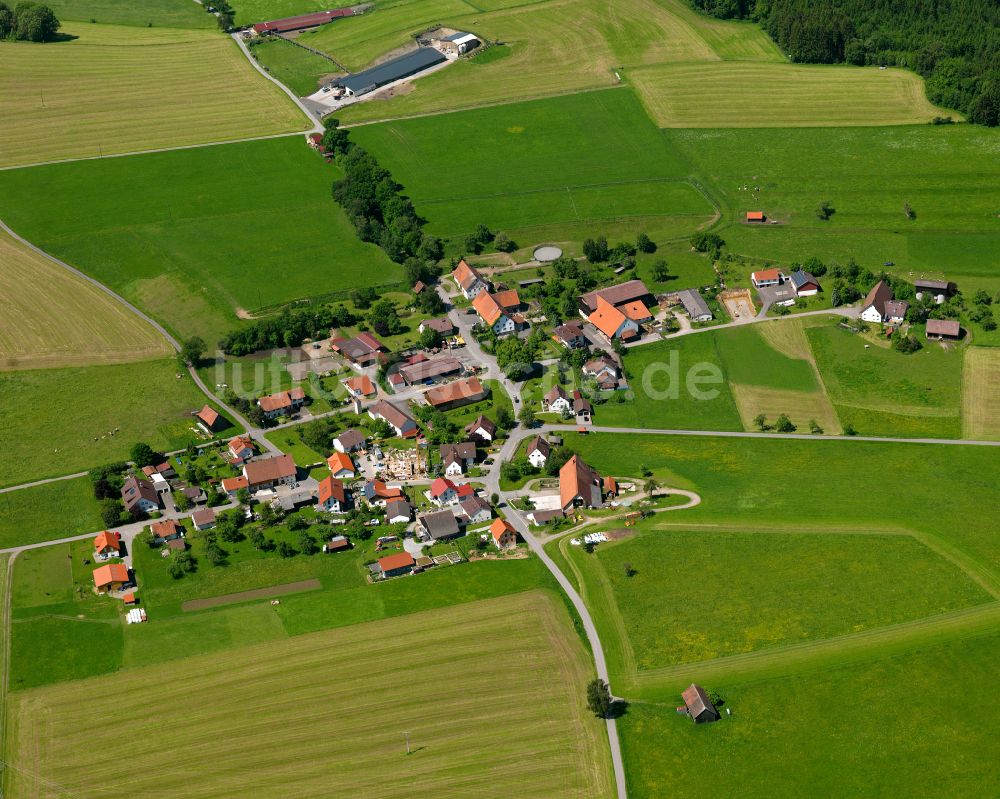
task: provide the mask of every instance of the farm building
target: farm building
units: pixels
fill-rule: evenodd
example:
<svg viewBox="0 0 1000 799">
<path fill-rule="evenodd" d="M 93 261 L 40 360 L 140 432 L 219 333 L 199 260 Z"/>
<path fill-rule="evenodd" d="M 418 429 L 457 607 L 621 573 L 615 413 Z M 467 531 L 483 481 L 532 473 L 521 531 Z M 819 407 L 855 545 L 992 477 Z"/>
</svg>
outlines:
<svg viewBox="0 0 1000 799">
<path fill-rule="evenodd" d="M 926 325 L 926 337 L 929 339 L 935 339 L 940 340 L 944 339 L 955 340 L 961 338 L 961 331 L 960 322 L 953 320 L 928 319 Z"/>
<path fill-rule="evenodd" d="M 339 479 L 353 479 L 356 475 L 356 470 L 353 461 L 347 454 L 336 451 L 326 460 L 333 476 Z"/>
<path fill-rule="evenodd" d="M 118 557 L 121 553 L 121 541 L 120 534 L 116 532 L 103 531 L 96 536 L 94 540 L 94 551 L 99 558 Z"/>
<path fill-rule="evenodd" d="M 431 359 L 428 359 L 402 367 L 399 371 L 407 385 L 439 381 L 443 378 L 459 374 L 463 371 L 463 365 L 459 360 L 451 356 L 447 355 Z"/>
<path fill-rule="evenodd" d="M 801 269 L 799 269 L 790 275 L 788 279 L 795 291 L 796 295 L 801 297 L 816 295 L 820 289 L 820 285 L 816 279 L 812 274 Z"/>
<path fill-rule="evenodd" d="M 526 455 L 527 459 L 532 466 L 539 469 L 544 467 L 550 454 L 551 449 L 549 444 L 542 436 L 535 436 L 530 442 L 526 449 Z"/>
<path fill-rule="evenodd" d="M 695 723 L 704 723 L 719 720 L 720 714 L 702 687 L 692 683 L 682 694 L 684 707 L 677 710 L 687 713 Z"/>
<path fill-rule="evenodd" d="M 366 440 L 364 433 L 357 429 L 350 429 L 338 435 L 333 441 L 334 449 L 339 452 L 350 453 L 364 447 Z"/>
<path fill-rule="evenodd" d="M 305 402 L 305 392 L 300 386 L 289 390 L 278 392 L 259 398 L 257 404 L 267 419 L 273 419 L 282 415 L 290 415 L 298 411 Z"/>
<path fill-rule="evenodd" d="M 471 300 L 475 298 L 479 293 L 490 289 L 490 284 L 477 270 L 462 259 L 458 264 L 451 274 L 452 279 L 456 282 L 462 293 L 465 298 Z"/>
<path fill-rule="evenodd" d="M 935 304 L 943 304 L 954 291 L 954 285 L 947 281 L 925 280 L 916 280 L 914 284 L 917 299 L 922 300 L 925 294 L 933 298 Z"/>
<path fill-rule="evenodd" d="M 405 438 L 415 437 L 418 432 L 417 423 L 408 413 L 397 406 L 385 400 L 381 400 L 367 410 L 370 418 L 377 420 L 381 419 L 387 422 L 393 429 L 396 435 Z"/>
<path fill-rule="evenodd" d="M 211 433 L 225 426 L 219 414 L 214 409 L 205 404 L 202 409 L 194 414 L 199 424 L 206 432 Z"/>
<path fill-rule="evenodd" d="M 481 45 L 480 39 L 473 34 L 466 32 L 457 32 L 438 40 L 437 45 L 442 52 L 456 57 L 467 53 Z"/>
<path fill-rule="evenodd" d="M 276 34 L 294 32 L 318 27 L 339 18 L 352 16 L 361 13 L 365 10 L 365 6 L 356 6 L 322 11 L 258 23 L 252 25 L 252 32 L 256 35 Z"/>
<path fill-rule="evenodd" d="M 677 293 L 678 298 L 691 320 L 691 321 L 700 322 L 710 321 L 713 317 L 712 311 L 700 293 L 694 289 L 684 289 Z"/>
<path fill-rule="evenodd" d="M 751 277 L 753 285 L 757 288 L 761 288 L 780 285 L 784 282 L 785 278 L 784 274 L 777 268 L 765 269 L 767 270 L 756 271 L 752 273 Z"/>
<path fill-rule="evenodd" d="M 436 541 L 458 537 L 460 533 L 458 522 L 453 512 L 448 509 L 444 509 L 426 514 L 420 517 L 418 521 L 426 537 Z"/>
<path fill-rule="evenodd" d="M 255 492 L 259 490 L 272 488 L 279 485 L 288 485 L 295 482 L 297 471 L 295 463 L 290 455 L 281 455 L 246 463 L 243 468 L 243 475 L 247 481 L 250 491 Z"/>
<path fill-rule="evenodd" d="M 197 510 L 192 515 L 192 521 L 195 529 L 200 531 L 210 529 L 216 525 L 216 513 L 212 507 Z"/>
<path fill-rule="evenodd" d="M 323 511 L 337 514 L 347 512 L 347 493 L 342 480 L 332 476 L 328 476 L 319 482 L 318 489 L 318 508 Z"/>
<path fill-rule="evenodd" d="M 96 590 L 104 592 L 111 591 L 118 591 L 131 582 L 128 567 L 121 563 L 102 565 L 93 572 L 93 578 Z"/>
<path fill-rule="evenodd" d="M 159 495 L 151 482 L 133 475 L 125 480 L 120 493 L 126 510 L 132 513 L 148 513 L 158 510 L 160 506 L 160 500 Z"/>
<path fill-rule="evenodd" d="M 639 326 L 635 320 L 630 318 L 621 310 L 611 304 L 602 297 L 598 297 L 596 310 L 587 319 L 605 336 L 610 340 L 617 339 L 629 339 L 634 337 L 638 334 Z"/>
<path fill-rule="evenodd" d="M 490 534 L 497 548 L 503 550 L 515 547 L 517 535 L 515 530 L 507 521 L 497 518 L 490 527 Z"/>
<path fill-rule="evenodd" d="M 493 421 L 484 415 L 480 415 L 471 423 L 464 428 L 465 432 L 470 438 L 475 439 L 487 444 L 493 441 L 497 433 L 497 426 Z"/>
<path fill-rule="evenodd" d="M 909 306 L 905 302 L 893 300 L 893 290 L 886 281 L 879 281 L 871 290 L 863 302 L 861 307 L 860 318 L 865 321 L 873 323 L 890 323 L 897 324 L 902 322 Z"/>
<path fill-rule="evenodd" d="M 380 558 L 375 565 L 374 573 L 379 576 L 386 578 L 400 576 L 407 574 L 411 572 L 415 563 L 413 558 L 408 552 L 401 552 Z"/>
<path fill-rule="evenodd" d="M 362 366 L 370 365 L 376 361 L 380 353 L 389 351 L 376 337 L 367 332 L 363 332 L 352 338 L 346 339 L 342 337 L 333 339 L 330 344 L 332 350 L 341 354 L 357 365 Z"/>
<path fill-rule="evenodd" d="M 559 474 L 560 500 L 562 510 L 567 511 L 577 506 L 589 508 L 601 507 L 603 500 L 601 491 L 602 483 L 599 475 L 577 455 L 573 455 L 562 467 Z"/>
<path fill-rule="evenodd" d="M 323 552 L 328 553 L 349 550 L 351 547 L 351 542 L 344 535 L 331 537 L 323 546 Z"/>
<path fill-rule="evenodd" d="M 424 398 L 429 405 L 437 410 L 445 410 L 477 402 L 488 396 L 488 389 L 482 385 L 478 377 L 471 377 L 433 388 L 424 393 Z"/>
<path fill-rule="evenodd" d="M 600 299 L 611 305 L 617 307 L 638 301 L 647 306 L 655 305 L 655 298 L 641 280 L 631 280 L 617 285 L 589 292 L 581 296 L 579 300 L 579 310 L 582 316 L 587 318 L 598 309 Z"/>
<path fill-rule="evenodd" d="M 764 212 L 760 211 L 746 211 L 745 221 L 749 224 L 758 224 L 763 223 L 767 220 Z"/>
<path fill-rule="evenodd" d="M 516 331 L 517 326 L 513 316 L 506 313 L 494 295 L 483 291 L 478 293 L 472 302 L 472 306 L 485 324 L 498 336 L 511 334 Z"/>
<path fill-rule="evenodd" d="M 333 86 L 342 88 L 348 96 L 362 96 L 394 82 L 416 75 L 447 60 L 443 53 L 431 47 L 421 47 L 366 70 L 333 81 Z"/>
</svg>

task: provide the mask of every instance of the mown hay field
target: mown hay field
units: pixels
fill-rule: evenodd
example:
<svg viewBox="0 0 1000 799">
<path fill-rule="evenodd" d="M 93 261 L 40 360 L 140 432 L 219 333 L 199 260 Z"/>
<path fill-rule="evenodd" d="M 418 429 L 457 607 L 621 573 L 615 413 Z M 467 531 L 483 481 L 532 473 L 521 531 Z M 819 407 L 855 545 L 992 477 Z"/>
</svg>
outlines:
<svg viewBox="0 0 1000 799">
<path fill-rule="evenodd" d="M 963 437 L 975 439 L 1000 439 L 1000 349 L 992 349 L 979 347 L 969 347 L 965 353 L 963 376 Z"/>
<path fill-rule="evenodd" d="M 305 130 L 309 123 L 277 86 L 257 74 L 233 41 L 216 31 L 185 30 L 77 23 L 67 23 L 62 31 L 76 39 L 45 44 L 9 43 L 0 44 L 0 106 L 18 110 L 0 118 L 0 167 L 207 143 Z"/>
<path fill-rule="evenodd" d="M 283 640 L 174 662 L 167 680 L 159 666 L 117 672 L 114 701 L 109 702 L 104 677 L 11 694 L 6 796 L 56 797 L 67 792 L 90 796 L 108 784 L 109 772 L 93 767 L 93 751 L 116 751 L 121 745 L 122 726 L 107 721 L 108 708 L 127 727 L 131 740 L 157 742 L 129 750 L 129 767 L 113 774 L 117 790 L 146 796 L 180 793 L 192 798 L 225 795 L 358 797 L 470 796 L 601 797 L 612 795 L 604 726 L 587 713 L 581 694 L 592 669 L 561 604 L 545 593 L 532 592 Z M 183 757 L 164 757 L 164 752 L 183 753 Z M 413 754 L 406 755 L 406 732 Z"/>
<path fill-rule="evenodd" d="M 628 74 L 657 124 L 663 127 L 720 127 L 735 128 L 758 127 L 893 125 L 927 123 L 935 116 L 948 113 L 927 101 L 922 78 L 906 70 L 742 62 L 663 64 L 631 70 Z"/>
<path fill-rule="evenodd" d="M 171 352 L 168 343 L 153 327 L 139 319 L 124 306 L 91 284 L 40 255 L 7 234 L 0 232 L 0 305 L 4 310 L 0 323 L 0 370 L 127 362 L 154 358 Z"/>
</svg>

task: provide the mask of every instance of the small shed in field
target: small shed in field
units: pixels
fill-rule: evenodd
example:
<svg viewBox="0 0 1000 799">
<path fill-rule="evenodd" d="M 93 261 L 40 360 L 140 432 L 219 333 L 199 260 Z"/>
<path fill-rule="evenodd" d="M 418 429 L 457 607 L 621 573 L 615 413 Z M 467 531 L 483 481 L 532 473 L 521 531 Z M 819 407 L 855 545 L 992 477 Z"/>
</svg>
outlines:
<svg viewBox="0 0 1000 799">
<path fill-rule="evenodd" d="M 719 720 L 721 716 L 703 688 L 693 683 L 682 693 L 684 704 L 684 710 L 692 719 L 696 723 L 705 723 Z"/>
</svg>

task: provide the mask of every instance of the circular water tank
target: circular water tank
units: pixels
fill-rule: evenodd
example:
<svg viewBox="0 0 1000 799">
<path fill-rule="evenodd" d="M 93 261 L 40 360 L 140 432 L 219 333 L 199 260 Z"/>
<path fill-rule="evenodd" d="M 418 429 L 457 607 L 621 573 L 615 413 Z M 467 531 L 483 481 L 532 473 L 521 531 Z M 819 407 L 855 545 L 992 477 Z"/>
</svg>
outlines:
<svg viewBox="0 0 1000 799">
<path fill-rule="evenodd" d="M 545 245 L 547 246 L 540 246 L 534 250 L 533 256 L 536 261 L 543 262 L 550 262 L 554 261 L 562 256 L 562 250 L 558 247 Z"/>
</svg>

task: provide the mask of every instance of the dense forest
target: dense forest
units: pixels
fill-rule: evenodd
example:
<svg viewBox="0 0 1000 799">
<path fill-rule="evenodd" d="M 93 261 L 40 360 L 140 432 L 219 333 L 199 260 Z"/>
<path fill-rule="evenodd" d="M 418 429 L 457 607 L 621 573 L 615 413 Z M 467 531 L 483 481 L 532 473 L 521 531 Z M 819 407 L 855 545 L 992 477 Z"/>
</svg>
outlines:
<svg viewBox="0 0 1000 799">
<path fill-rule="evenodd" d="M 716 17 L 747 19 L 757 21 L 795 62 L 898 66 L 912 69 L 925 78 L 930 101 L 965 114 L 971 122 L 993 126 L 1000 124 L 1000 3 L 995 0 L 692 0 L 695 7 Z"/>
</svg>

